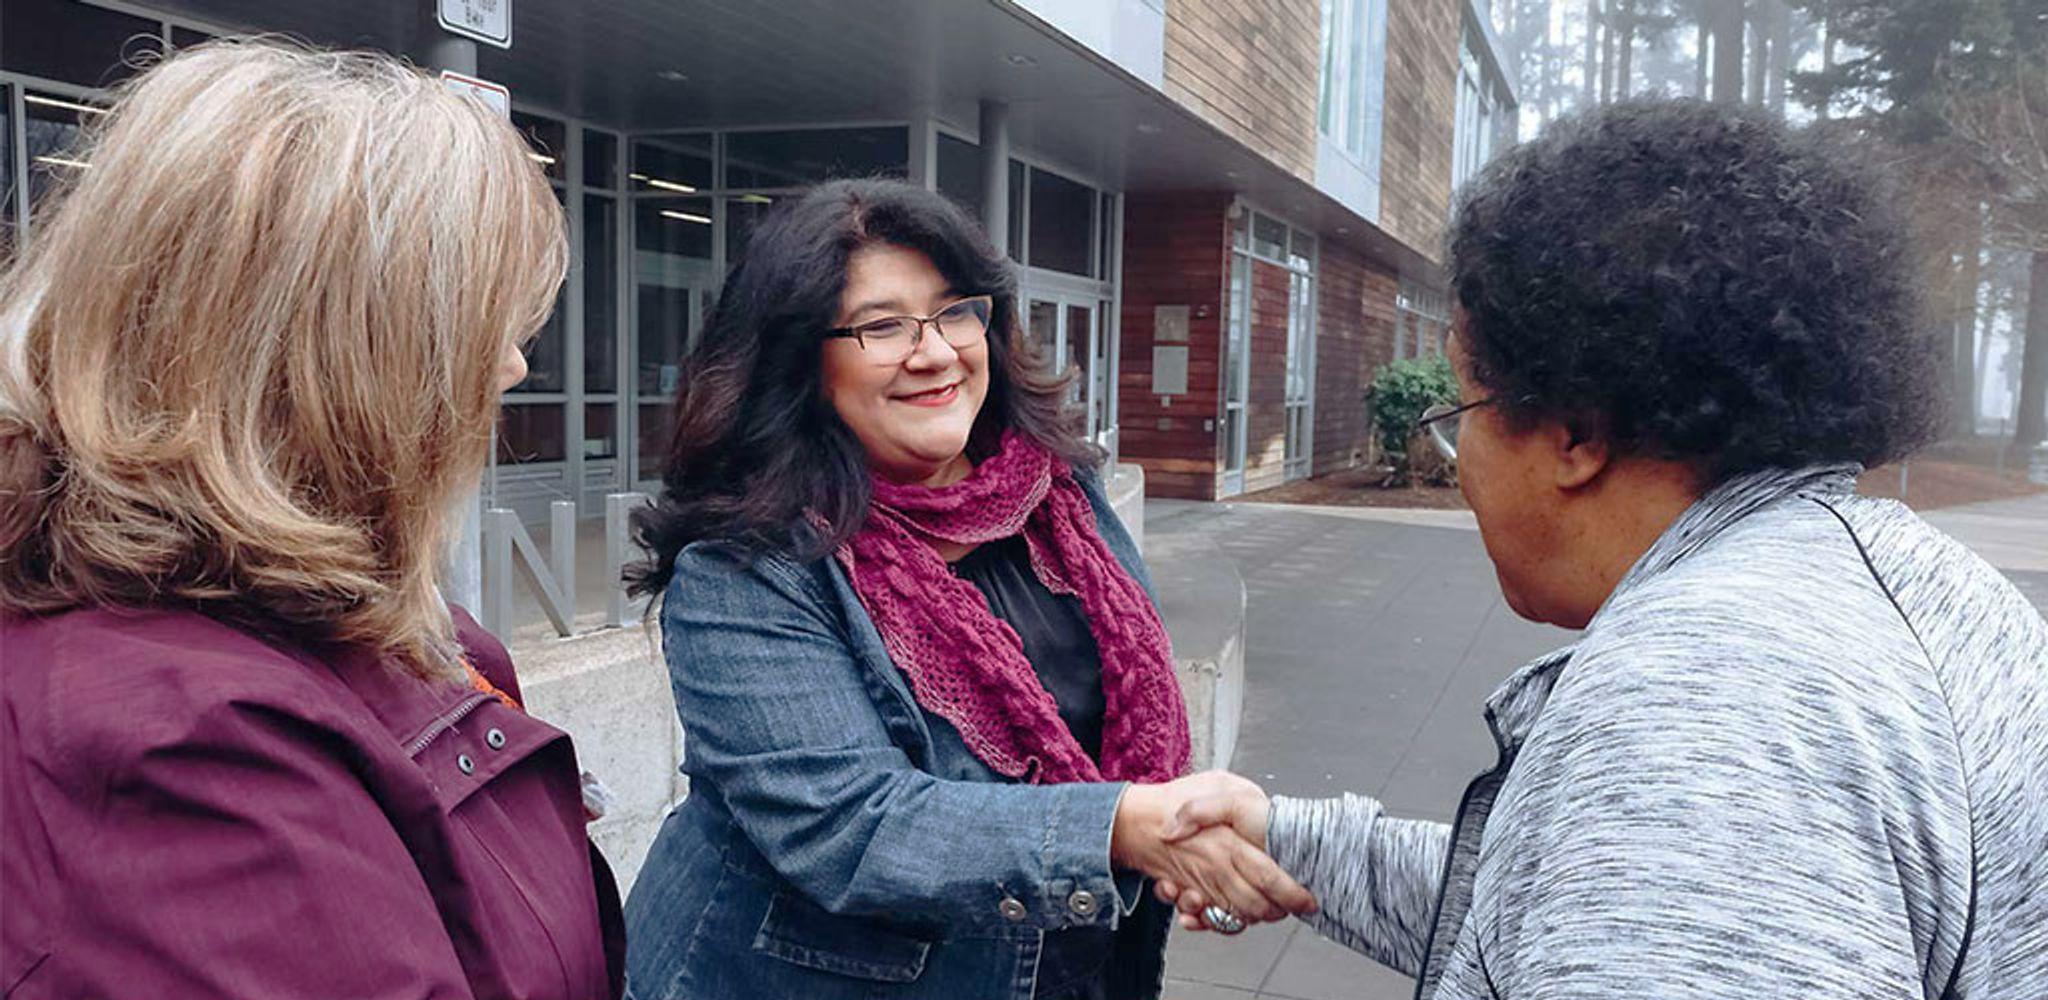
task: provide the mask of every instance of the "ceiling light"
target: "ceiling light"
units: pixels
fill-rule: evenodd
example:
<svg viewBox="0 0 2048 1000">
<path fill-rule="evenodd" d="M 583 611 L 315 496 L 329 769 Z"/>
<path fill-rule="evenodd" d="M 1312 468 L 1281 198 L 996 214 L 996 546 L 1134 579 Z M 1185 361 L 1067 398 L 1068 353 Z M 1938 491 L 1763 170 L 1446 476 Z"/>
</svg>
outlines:
<svg viewBox="0 0 2048 1000">
<path fill-rule="evenodd" d="M 712 219 L 702 215 L 669 210 L 662 210 L 659 215 L 668 218 L 688 222 L 707 225 L 712 224 Z"/>
<path fill-rule="evenodd" d="M 687 74 L 677 69 L 667 69 L 660 71 L 656 74 L 659 79 L 673 83 L 678 83 L 687 82 L 689 78 Z"/>
<path fill-rule="evenodd" d="M 738 200 L 744 203 L 755 204 L 772 204 L 773 198 L 764 195 L 754 194 L 747 194 L 739 196 Z"/>
<path fill-rule="evenodd" d="M 47 165 L 81 169 L 90 168 L 91 164 L 86 162 L 58 156 L 44 155 L 39 155 L 33 158 L 35 162 Z"/>
<path fill-rule="evenodd" d="M 530 159 L 545 166 L 553 166 L 557 161 L 555 157 L 533 152 L 527 152 Z"/>
<path fill-rule="evenodd" d="M 636 178 L 649 187 L 657 189 L 686 194 L 694 194 L 699 190 L 691 185 L 650 177 L 640 176 Z"/>
<path fill-rule="evenodd" d="M 1037 59 L 1021 53 L 1009 53 L 1004 58 L 1011 66 L 1020 68 L 1031 67 L 1037 65 Z"/>
<path fill-rule="evenodd" d="M 87 114 L 102 115 L 108 113 L 105 109 L 81 103 L 34 94 L 24 94 L 23 99 L 25 103 L 33 104 L 64 109 Z"/>
</svg>

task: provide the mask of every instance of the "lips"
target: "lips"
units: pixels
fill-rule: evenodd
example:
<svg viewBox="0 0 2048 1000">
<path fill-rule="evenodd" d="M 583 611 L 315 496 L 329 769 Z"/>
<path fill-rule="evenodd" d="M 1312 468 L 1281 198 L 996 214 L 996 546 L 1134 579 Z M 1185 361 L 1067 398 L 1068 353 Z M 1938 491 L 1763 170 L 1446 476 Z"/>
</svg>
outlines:
<svg viewBox="0 0 2048 1000">
<path fill-rule="evenodd" d="M 910 394 L 891 396 L 894 400 L 911 405 L 933 407 L 945 405 L 955 400 L 960 383 L 956 381 L 924 391 Z"/>
</svg>

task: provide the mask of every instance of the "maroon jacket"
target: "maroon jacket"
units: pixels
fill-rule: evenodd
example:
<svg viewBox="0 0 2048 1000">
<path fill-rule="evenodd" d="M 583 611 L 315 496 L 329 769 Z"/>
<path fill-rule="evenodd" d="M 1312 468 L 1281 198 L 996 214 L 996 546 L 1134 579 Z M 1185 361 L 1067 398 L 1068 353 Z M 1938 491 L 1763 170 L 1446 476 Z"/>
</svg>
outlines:
<svg viewBox="0 0 2048 1000">
<path fill-rule="evenodd" d="M 0 992 L 11 998 L 575 998 L 617 997 L 623 947 L 614 885 L 584 833 L 576 756 L 566 734 L 470 687 L 406 677 L 360 650 L 291 648 L 187 611 L 120 612 L 94 609 L 35 619 L 0 618 Z M 478 670 L 516 698 L 517 687 L 504 648 L 458 611 L 462 640 Z"/>
</svg>

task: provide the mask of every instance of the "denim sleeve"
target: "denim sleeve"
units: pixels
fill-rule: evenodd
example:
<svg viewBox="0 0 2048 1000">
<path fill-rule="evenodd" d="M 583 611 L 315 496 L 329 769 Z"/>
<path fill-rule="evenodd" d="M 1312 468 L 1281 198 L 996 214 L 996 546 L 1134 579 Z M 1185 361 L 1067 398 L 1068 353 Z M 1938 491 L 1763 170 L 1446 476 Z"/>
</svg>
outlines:
<svg viewBox="0 0 2048 1000">
<path fill-rule="evenodd" d="M 874 697 L 901 697 L 872 682 L 814 582 L 786 561 L 764 558 L 746 566 L 715 552 L 688 549 L 680 559 L 662 611 L 665 655 L 688 744 L 688 773 L 716 785 L 740 828 L 781 875 L 830 913 L 888 916 L 966 930 L 1027 924 L 1045 929 L 1115 924 L 1120 915 L 1109 857 L 1111 826 L 1124 784 L 1016 785 L 942 780 L 917 768 L 891 739 Z"/>
</svg>

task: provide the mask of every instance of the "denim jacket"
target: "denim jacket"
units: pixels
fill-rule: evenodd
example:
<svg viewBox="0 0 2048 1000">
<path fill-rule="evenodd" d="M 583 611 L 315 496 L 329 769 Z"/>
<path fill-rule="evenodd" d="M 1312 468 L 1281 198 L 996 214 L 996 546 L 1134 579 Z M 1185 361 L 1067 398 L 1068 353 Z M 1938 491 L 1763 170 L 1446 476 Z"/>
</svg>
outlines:
<svg viewBox="0 0 2048 1000">
<path fill-rule="evenodd" d="M 686 740 L 691 795 L 666 818 L 628 901 L 628 995 L 645 1000 L 752 998 L 1030 998 L 1045 931 L 1082 926 L 1115 926 L 1131 914 L 1145 889 L 1141 878 L 1110 869 L 1111 825 L 1124 784 L 1018 785 L 983 766 L 946 722 L 921 711 L 841 567 L 831 558 L 805 563 L 774 555 L 745 560 L 720 545 L 699 542 L 681 552 L 661 612 L 665 656 Z M 1138 553 L 1091 473 L 1079 475 L 1107 546 L 1150 594 L 1151 582 Z M 1164 955 L 1152 955 L 1134 995 L 1157 996 Z"/>
</svg>

